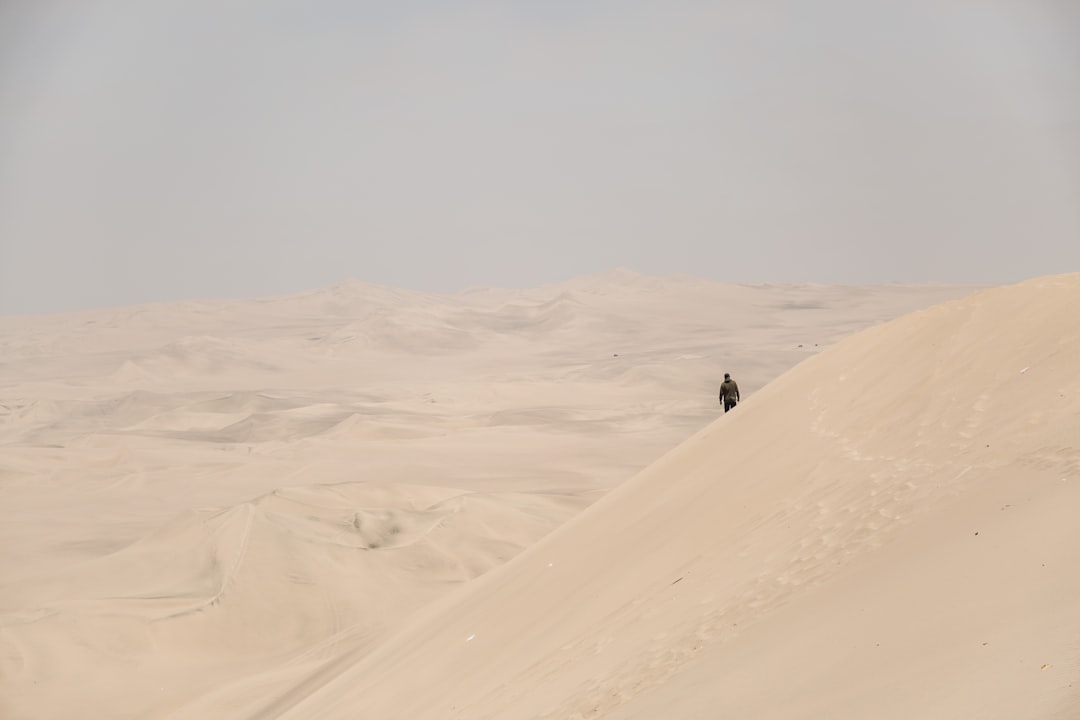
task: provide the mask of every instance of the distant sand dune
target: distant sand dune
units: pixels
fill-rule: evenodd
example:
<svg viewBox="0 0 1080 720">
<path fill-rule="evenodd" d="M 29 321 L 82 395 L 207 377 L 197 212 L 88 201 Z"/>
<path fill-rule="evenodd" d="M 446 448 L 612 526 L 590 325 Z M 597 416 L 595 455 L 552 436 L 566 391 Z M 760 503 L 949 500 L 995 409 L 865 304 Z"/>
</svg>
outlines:
<svg viewBox="0 0 1080 720">
<path fill-rule="evenodd" d="M 809 589 L 846 601 L 844 578 L 906 538 L 973 492 L 984 471 L 1041 478 L 1075 473 L 1074 386 L 1060 379 L 1075 360 L 1075 337 L 1059 319 L 1075 285 L 1068 277 L 1002 296 L 986 292 L 961 304 L 924 311 L 816 354 L 851 332 L 971 291 L 956 287 L 729 286 L 682 277 L 652 278 L 621 271 L 523 291 L 481 290 L 443 297 L 351 282 L 282 298 L 166 304 L 34 318 L 0 318 L 0 717 L 50 717 L 201 717 L 571 717 L 630 711 L 655 697 L 673 709 L 643 716 L 699 717 L 701 689 L 683 687 L 674 701 L 660 692 L 733 642 L 750 642 L 742 630 L 810 602 Z M 735 372 L 746 398 L 734 414 L 718 419 L 717 386 L 724 370 Z M 902 395 L 907 374 L 931 378 L 931 393 Z M 1012 305 L 1022 308 L 1029 327 L 1002 333 Z M 737 709 L 765 718 L 764 701 L 745 695 Z M 1019 382 L 1023 400 L 992 389 Z"/>
<path fill-rule="evenodd" d="M 290 409 L 302 406 L 302 401 L 295 401 L 285 397 L 278 397 L 265 393 L 254 391 L 234 392 L 223 395 L 219 394 L 212 398 L 187 405 L 188 410 L 197 412 L 230 414 L 247 413 L 265 413 Z"/>
</svg>

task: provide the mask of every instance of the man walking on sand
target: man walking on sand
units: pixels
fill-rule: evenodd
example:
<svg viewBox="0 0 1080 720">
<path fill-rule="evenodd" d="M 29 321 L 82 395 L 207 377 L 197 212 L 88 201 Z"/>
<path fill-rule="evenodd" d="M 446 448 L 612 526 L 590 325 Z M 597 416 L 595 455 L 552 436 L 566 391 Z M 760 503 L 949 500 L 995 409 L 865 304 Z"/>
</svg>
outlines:
<svg viewBox="0 0 1080 720">
<path fill-rule="evenodd" d="M 723 382 L 720 388 L 719 397 L 720 401 L 723 405 L 725 413 L 735 407 L 740 398 L 738 386 L 736 382 L 731 379 L 730 373 L 725 373 Z"/>
</svg>

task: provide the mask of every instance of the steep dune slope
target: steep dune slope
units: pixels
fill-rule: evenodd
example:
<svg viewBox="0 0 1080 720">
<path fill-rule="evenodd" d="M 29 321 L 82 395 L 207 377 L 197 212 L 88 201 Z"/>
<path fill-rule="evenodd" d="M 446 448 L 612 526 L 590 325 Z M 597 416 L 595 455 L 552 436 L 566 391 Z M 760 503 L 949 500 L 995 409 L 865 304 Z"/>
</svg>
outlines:
<svg viewBox="0 0 1080 720">
<path fill-rule="evenodd" d="M 1071 274 L 988 291 L 865 331 L 802 363 L 520 556 L 428 611 L 404 632 L 354 664 L 336 662 L 306 678 L 298 690 L 249 697 L 249 717 L 555 718 L 840 717 L 1066 717 L 1080 678 L 1080 526 L 1074 520 L 1080 505 L 1080 276 Z"/>
</svg>

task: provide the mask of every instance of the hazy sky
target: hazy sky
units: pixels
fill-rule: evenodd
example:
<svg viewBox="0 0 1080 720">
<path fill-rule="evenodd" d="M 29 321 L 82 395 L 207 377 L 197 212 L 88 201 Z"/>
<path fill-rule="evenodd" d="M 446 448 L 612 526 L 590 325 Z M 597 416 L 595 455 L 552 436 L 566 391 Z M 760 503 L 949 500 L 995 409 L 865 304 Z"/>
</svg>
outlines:
<svg viewBox="0 0 1080 720">
<path fill-rule="evenodd" d="M 317 287 L 350 277 L 410 288 L 452 292 L 473 285 L 527 286 L 621 266 L 652 274 L 683 272 L 725 281 L 881 282 L 934 280 L 997 283 L 1080 269 L 1080 2 L 1065 0 L 506 1 L 398 0 L 0 0 L 0 313 L 38 312 L 181 298 L 265 295 Z"/>
</svg>

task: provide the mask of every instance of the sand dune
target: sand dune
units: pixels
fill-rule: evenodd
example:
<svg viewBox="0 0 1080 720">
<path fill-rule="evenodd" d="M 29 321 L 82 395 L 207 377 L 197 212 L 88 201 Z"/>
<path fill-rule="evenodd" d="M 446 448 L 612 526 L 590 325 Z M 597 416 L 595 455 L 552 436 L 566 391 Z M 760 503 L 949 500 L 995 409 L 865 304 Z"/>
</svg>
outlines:
<svg viewBox="0 0 1080 720">
<path fill-rule="evenodd" d="M 303 691 L 250 696 L 249 717 L 569 718 L 859 717 L 1073 717 L 1080 705 L 1076 607 L 1080 599 L 1080 530 L 1074 515 L 1080 504 L 1080 327 L 1073 316 L 1080 303 L 1080 276 L 1066 276 L 985 292 L 868 330 L 801 364 L 525 552 L 426 612 L 390 641 L 348 664 L 327 664 L 296 685 Z"/>
<path fill-rule="evenodd" d="M 283 298 L 172 304 L 0 321 L 0 713 L 13 718 L 84 716 L 89 705 L 102 717 L 331 717 L 379 712 L 389 717 L 566 717 L 610 712 L 697 718 L 690 682 L 714 663 L 732 662 L 727 643 L 749 643 L 767 669 L 769 640 L 732 627 L 784 628 L 799 637 L 798 608 L 834 593 L 833 608 L 852 602 L 844 588 L 863 590 L 872 558 L 923 537 L 916 531 L 971 494 L 983 470 L 1022 467 L 1026 477 L 1074 474 L 1075 398 L 1059 366 L 1075 367 L 1075 339 L 1062 319 L 1062 303 L 1076 301 L 1074 278 L 980 294 L 961 304 L 928 310 L 817 353 L 854 331 L 971 291 L 960 287 L 725 286 L 688 278 L 650 278 L 622 271 L 525 291 L 479 290 L 443 297 L 354 283 Z M 1061 388 L 1060 405 L 1033 406 L 979 389 L 1014 378 Z M 717 422 L 716 385 L 725 368 L 736 372 L 748 401 Z M 947 392 L 903 395 L 908 372 L 947 386 Z M 992 375 L 980 362 L 992 351 L 1028 365 Z M 767 718 L 766 701 L 731 690 L 732 706 Z M 1001 333 L 1012 305 L 1023 307 L 1027 325 Z M 977 443 L 994 444 L 985 457 L 974 455 Z M 921 551 L 915 547 L 895 560 L 898 567 Z"/>
</svg>

